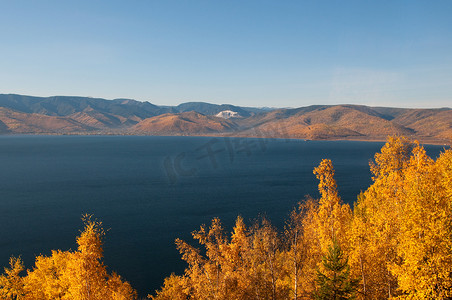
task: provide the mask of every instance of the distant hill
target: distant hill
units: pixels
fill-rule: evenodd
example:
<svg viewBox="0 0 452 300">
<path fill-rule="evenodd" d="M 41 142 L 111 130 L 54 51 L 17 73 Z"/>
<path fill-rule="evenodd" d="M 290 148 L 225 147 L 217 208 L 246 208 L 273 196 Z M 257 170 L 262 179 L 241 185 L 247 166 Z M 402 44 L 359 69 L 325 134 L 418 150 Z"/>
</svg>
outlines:
<svg viewBox="0 0 452 300">
<path fill-rule="evenodd" d="M 231 132 L 239 128 L 237 124 L 228 120 L 214 116 L 207 116 L 193 111 L 176 114 L 165 114 L 149 118 L 144 120 L 130 128 L 131 132 L 155 135 L 193 135 L 216 134 Z"/>
<path fill-rule="evenodd" d="M 412 136 L 415 132 L 411 129 L 387 120 L 368 107 L 363 106 L 345 105 L 338 105 L 334 106 L 312 106 L 304 108 L 276 111 L 261 116 L 249 124 L 255 132 L 257 130 L 268 133 L 275 128 L 284 128 L 285 133 L 290 137 L 314 139 L 363 138 L 372 138 L 383 139 L 388 135 L 399 135 Z"/>
<path fill-rule="evenodd" d="M 23 113 L 0 107 L 0 133 L 6 133 L 39 134 L 63 134 L 83 132 L 89 133 L 95 130 L 96 128 L 84 124 L 70 118 L 54 116 L 47 116 L 42 114 L 30 113 Z"/>
<path fill-rule="evenodd" d="M 98 98 L 80 97 L 57 96 L 44 98 L 45 97 L 35 97 L 10 94 L 11 95 L 0 94 L 0 107 L 8 108 L 17 111 L 27 113 L 35 113 L 52 116 L 67 116 L 78 112 L 82 112 L 88 110 L 93 110 L 98 112 L 116 115 L 127 118 L 131 118 L 136 117 L 142 119 L 157 115 L 164 113 L 170 112 L 170 110 L 152 104 L 148 102 L 142 102 L 134 100 L 125 99 L 107 100 Z"/>
<path fill-rule="evenodd" d="M 109 100 L 97 98 L 60 96 L 50 97 L 38 97 L 9 94 L 0 94 L 0 134 L 126 134 L 167 135 L 219 135 L 260 137 L 318 139 L 341 139 L 384 140 L 387 135 L 403 135 L 426 142 L 449 143 L 452 138 L 452 112 L 451 108 L 433 109 L 414 109 L 379 107 L 371 107 L 359 105 L 315 105 L 291 109 L 253 108 L 236 106 L 228 104 L 219 105 L 202 102 L 189 102 L 174 106 L 161 106 L 129 99 L 121 99 Z"/>
</svg>

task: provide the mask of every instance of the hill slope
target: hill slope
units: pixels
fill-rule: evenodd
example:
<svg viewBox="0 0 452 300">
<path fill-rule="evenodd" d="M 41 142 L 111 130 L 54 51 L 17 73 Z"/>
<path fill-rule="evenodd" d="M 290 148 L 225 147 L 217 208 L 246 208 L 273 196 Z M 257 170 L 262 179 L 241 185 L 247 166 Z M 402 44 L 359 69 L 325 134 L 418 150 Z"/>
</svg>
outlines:
<svg viewBox="0 0 452 300">
<path fill-rule="evenodd" d="M 285 131 L 286 135 L 290 137 L 314 139 L 361 138 L 371 137 L 372 138 L 383 138 L 389 135 L 401 135 L 412 136 L 415 131 L 397 123 L 385 119 L 368 107 L 345 105 L 337 105 L 335 106 L 313 106 L 299 109 L 275 111 L 255 119 L 254 124 L 248 120 L 248 126 L 253 127 L 247 131 L 261 131 L 267 135 L 271 135 L 271 131 L 279 128 Z"/>
<path fill-rule="evenodd" d="M 178 114 L 166 114 L 146 119 L 135 125 L 130 129 L 132 132 L 156 135 L 199 135 L 230 132 L 237 129 L 239 127 L 234 122 L 221 118 L 213 116 L 208 116 L 192 111 Z"/>
<path fill-rule="evenodd" d="M 41 134 L 44 133 L 61 134 L 85 132 L 88 133 L 96 129 L 69 118 L 42 115 L 33 113 L 31 114 L 17 112 L 4 108 L 0 108 L 0 132 L 5 133 L 17 133 L 32 134 L 37 133 Z"/>
<path fill-rule="evenodd" d="M 39 134 L 137 134 L 160 135 L 219 135 L 265 137 L 281 137 L 315 139 L 347 139 L 384 140 L 387 135 L 403 135 L 423 141 L 439 143 L 448 143 L 452 138 L 452 112 L 451 108 L 435 109 L 413 109 L 378 107 L 371 107 L 359 105 L 315 105 L 291 109 L 272 109 L 241 107 L 227 104 L 219 105 L 200 102 L 189 102 L 174 106 L 158 106 L 150 103 L 127 99 L 108 100 L 95 98 L 58 96 L 45 98 L 10 94 L 0 94 L 0 134 L 34 133 Z M 225 111 L 236 113 L 241 117 L 228 119 L 214 116 Z"/>
</svg>

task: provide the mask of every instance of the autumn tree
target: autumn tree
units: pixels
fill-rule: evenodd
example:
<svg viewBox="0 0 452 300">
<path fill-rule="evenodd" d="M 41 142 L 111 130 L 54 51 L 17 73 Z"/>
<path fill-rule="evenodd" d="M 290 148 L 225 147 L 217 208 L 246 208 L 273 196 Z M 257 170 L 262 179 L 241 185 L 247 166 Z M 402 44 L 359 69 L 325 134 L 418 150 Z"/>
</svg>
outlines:
<svg viewBox="0 0 452 300">
<path fill-rule="evenodd" d="M 284 236 L 286 243 L 287 250 L 284 254 L 286 271 L 288 278 L 288 283 L 291 299 L 298 299 L 310 297 L 316 289 L 316 279 L 318 267 L 321 267 L 322 258 L 327 252 L 334 240 L 339 241 L 343 248 L 348 248 L 348 241 L 347 234 L 351 219 L 351 211 L 349 205 L 343 203 L 338 193 L 337 186 L 334 176 L 335 172 L 331 160 L 325 159 L 313 171 L 319 181 L 319 189 L 320 199 L 316 200 L 309 197 L 303 202 L 299 204 L 299 207 L 291 212 L 285 229 Z"/>
<path fill-rule="evenodd" d="M 321 196 L 319 202 L 319 206 L 317 216 L 318 238 L 321 246 L 322 253 L 326 253 L 334 239 L 343 247 L 347 248 L 347 239 L 346 235 L 351 218 L 351 213 L 349 205 L 343 203 L 339 195 L 338 194 L 336 182 L 334 178 L 335 172 L 333 166 L 332 161 L 328 159 L 323 159 L 317 168 L 315 168 L 313 172 L 319 180 L 318 190 Z"/>
<path fill-rule="evenodd" d="M 373 184 L 363 193 L 359 197 L 354 209 L 354 216 L 349 234 L 349 238 L 351 247 L 349 255 L 353 275 L 361 278 L 360 287 L 360 294 L 364 299 L 369 298 L 385 299 L 397 295 L 398 283 L 396 276 L 391 272 L 389 267 L 398 261 L 397 247 L 400 235 L 401 214 L 405 199 L 403 195 L 404 177 L 404 171 L 408 165 L 414 145 L 408 139 L 401 137 L 389 137 L 387 143 L 382 147 L 381 152 L 375 154 L 375 160 L 369 164 L 373 177 Z"/>
<path fill-rule="evenodd" d="M 192 233 L 193 237 L 204 249 L 205 255 L 202 255 L 199 249 L 179 239 L 176 239 L 176 244 L 179 251 L 182 255 L 182 259 L 187 262 L 188 266 L 183 276 L 177 276 L 173 275 L 165 280 L 165 284 L 159 292 L 154 296 L 148 295 L 153 299 L 184 299 L 187 297 L 198 299 L 229 299 L 228 296 L 234 292 L 237 282 L 233 277 L 238 268 L 233 261 L 240 258 L 241 254 L 241 246 L 235 243 L 232 248 L 229 242 L 219 219 L 215 217 L 209 227 L 203 225 L 200 229 Z M 236 223 L 236 239 L 246 231 L 242 226 L 242 222 L 239 218 Z"/>
<path fill-rule="evenodd" d="M 4 268 L 4 273 L 0 277 L 0 295 L 1 299 L 9 299 L 14 300 L 25 299 L 24 280 L 20 274 L 24 269 L 23 261 L 19 258 L 11 257 L 9 263 L 9 268 Z"/>
<path fill-rule="evenodd" d="M 92 220 L 91 216 L 85 215 L 84 220 L 85 226 L 77 240 L 78 247 L 77 251 L 53 251 L 49 257 L 41 255 L 36 258 L 34 268 L 27 271 L 26 275 L 22 277 L 18 274 L 24 269 L 21 260 L 11 258 L 11 269 L 5 269 L 5 273 L 0 278 L 0 294 L 6 299 L 62 299 L 81 300 L 110 299 L 123 300 L 136 298 L 136 293 L 128 282 L 123 281 L 118 274 L 108 274 L 106 267 L 102 262 L 103 254 L 102 248 L 104 233 L 101 222 Z"/>
<path fill-rule="evenodd" d="M 286 258 L 281 250 L 281 241 L 276 229 L 272 226 L 268 220 L 264 218 L 260 223 L 255 223 L 251 232 L 251 262 L 252 266 L 251 270 L 254 283 L 255 299 L 287 299 L 289 290 L 286 284 L 283 280 L 284 273 L 283 262 L 285 262 Z"/>
<path fill-rule="evenodd" d="M 230 238 L 225 232 L 218 218 L 213 219 L 210 227 L 201 226 L 200 230 L 193 232 L 193 236 L 204 249 L 197 248 L 177 238 L 176 243 L 182 257 L 188 264 L 184 274 L 180 276 L 173 275 L 166 279 L 161 290 L 157 291 L 155 296 L 148 296 L 156 300 L 171 299 L 288 299 L 289 289 L 286 283 L 284 263 L 286 259 L 281 240 L 275 228 L 264 218 L 257 222 L 250 228 L 246 227 L 242 218 L 238 217 Z"/>
<path fill-rule="evenodd" d="M 416 145 L 408 165 L 404 171 L 403 202 L 400 215 L 400 235 L 397 246 L 397 253 L 400 260 L 391 265 L 391 271 L 398 277 L 399 289 L 403 292 L 400 298 L 433 299 L 450 299 L 452 295 L 452 223 L 450 187 L 452 152 L 448 149 L 436 162 L 427 156 L 423 147 Z"/>
<path fill-rule="evenodd" d="M 291 298 L 295 300 L 300 299 L 301 290 L 302 276 L 303 268 L 307 259 L 307 249 L 305 246 L 304 232 L 302 223 L 308 209 L 306 205 L 300 204 L 298 209 L 294 209 L 289 216 L 289 219 L 286 225 L 284 234 L 286 246 L 286 259 L 288 260 L 285 265 L 287 269 L 288 280 L 291 294 Z"/>
<path fill-rule="evenodd" d="M 352 214 L 349 206 L 343 203 L 338 193 L 332 162 L 324 159 L 313 171 L 319 181 L 320 199 L 316 200 L 309 198 L 291 212 L 282 237 L 266 219 L 247 228 L 239 217 L 230 238 L 225 233 L 218 219 L 214 219 L 210 228 L 203 227 L 193 235 L 205 249 L 199 249 L 179 240 L 177 244 L 183 258 L 190 265 L 182 276 L 173 275 L 166 279 L 163 287 L 153 299 L 307 299 L 315 295 L 319 299 L 348 299 L 355 295 L 361 299 L 452 299 L 452 150 L 447 150 L 435 161 L 427 156 L 423 147 L 402 137 L 390 137 L 370 165 L 373 183 L 368 189 L 359 195 Z"/>
<path fill-rule="evenodd" d="M 304 201 L 299 203 L 298 207 L 291 212 L 285 227 L 284 236 L 285 247 L 284 260 L 285 275 L 289 292 L 289 299 L 304 299 L 310 296 L 316 288 L 315 282 L 317 266 L 321 260 L 322 254 L 318 237 L 317 216 L 318 218 L 318 201 L 312 198 L 308 197 Z"/>
<path fill-rule="evenodd" d="M 235 225 L 232 232 L 230 241 L 224 252 L 225 262 L 223 269 L 227 275 L 226 278 L 226 286 L 231 299 L 249 299 L 253 293 L 253 280 L 250 275 L 252 266 L 252 258 L 250 232 L 247 228 L 242 217 L 239 216 L 236 221 Z"/>
<path fill-rule="evenodd" d="M 407 139 L 399 137 L 390 137 L 380 152 L 375 155 L 375 161 L 371 165 L 374 183 L 359 197 L 355 207 L 352 225 L 349 235 L 351 248 L 350 259 L 353 274 L 361 278 L 359 293 L 363 299 L 397 297 L 401 299 L 447 299 L 451 297 L 452 249 L 451 187 L 452 169 L 450 149 L 446 151 L 435 161 L 427 156 L 424 148 L 417 143 L 410 143 Z"/>
<path fill-rule="evenodd" d="M 161 289 L 156 291 L 156 296 L 148 295 L 148 298 L 159 300 L 181 300 L 192 299 L 191 295 L 193 293 L 188 282 L 189 278 L 185 276 L 178 276 L 173 273 L 169 277 L 165 277 L 163 285 Z"/>
</svg>

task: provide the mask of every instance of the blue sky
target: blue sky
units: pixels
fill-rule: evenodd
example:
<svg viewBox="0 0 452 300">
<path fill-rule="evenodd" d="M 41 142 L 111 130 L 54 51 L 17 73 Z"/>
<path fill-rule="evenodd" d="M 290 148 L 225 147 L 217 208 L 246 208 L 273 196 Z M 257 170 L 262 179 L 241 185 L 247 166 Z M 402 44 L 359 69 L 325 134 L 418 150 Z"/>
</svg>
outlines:
<svg viewBox="0 0 452 300">
<path fill-rule="evenodd" d="M 314 104 L 352 103 L 379 106 L 422 107 L 452 107 L 452 1 L 276 1 L 255 0 L 199 1 L 195 0 L 87 1 L 38 1 L 0 0 L 0 93 L 14 93 L 40 96 L 71 95 L 108 98 L 130 98 L 165 105 L 174 105 L 189 101 L 202 101 L 214 103 L 228 103 L 245 106 L 296 107 Z"/>
</svg>

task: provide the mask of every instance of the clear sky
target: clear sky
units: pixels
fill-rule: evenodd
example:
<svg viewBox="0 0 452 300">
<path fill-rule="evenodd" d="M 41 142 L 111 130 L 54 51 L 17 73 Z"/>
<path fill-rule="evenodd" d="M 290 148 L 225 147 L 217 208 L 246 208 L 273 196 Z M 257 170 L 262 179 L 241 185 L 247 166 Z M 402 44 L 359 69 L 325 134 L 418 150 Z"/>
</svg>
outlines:
<svg viewBox="0 0 452 300">
<path fill-rule="evenodd" d="M 113 0 L 41 1 L 0 0 L 0 93 L 14 93 L 39 96 L 72 95 L 108 98 L 130 98 L 165 105 L 174 105 L 189 101 L 200 101 L 250 106 L 296 107 L 314 104 L 352 103 L 380 106 L 419 107 L 452 107 L 452 1 L 347 1 L 231 0 L 181 1 L 161 0 L 119 1 Z"/>
</svg>

